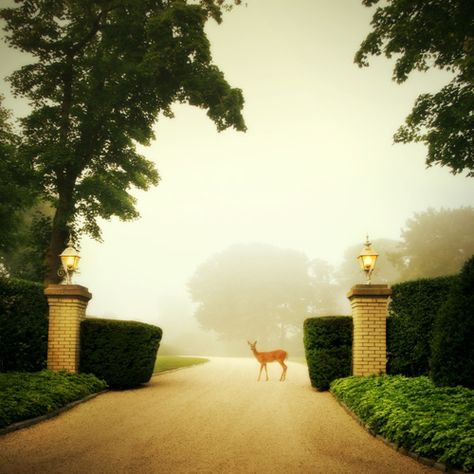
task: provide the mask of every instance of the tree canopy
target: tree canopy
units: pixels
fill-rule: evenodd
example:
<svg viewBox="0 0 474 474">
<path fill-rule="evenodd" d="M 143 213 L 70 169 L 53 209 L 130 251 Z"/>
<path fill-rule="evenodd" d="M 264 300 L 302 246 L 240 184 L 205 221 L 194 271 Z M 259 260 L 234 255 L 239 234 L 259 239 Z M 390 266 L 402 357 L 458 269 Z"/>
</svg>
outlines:
<svg viewBox="0 0 474 474">
<path fill-rule="evenodd" d="M 414 214 L 414 217 L 408 220 L 401 234 L 402 238 L 396 250 L 388 256 L 400 272 L 400 279 L 405 280 L 433 277 L 455 274 L 459 272 L 464 264 L 474 253 L 474 209 L 470 207 L 463 207 L 456 209 L 442 209 L 438 210 L 430 209 L 426 211 Z"/>
<path fill-rule="evenodd" d="M 9 79 L 15 94 L 29 99 L 32 112 L 21 120 L 22 134 L 19 153 L 40 178 L 42 198 L 50 201 L 55 209 L 48 252 L 46 281 L 57 281 L 58 254 L 63 250 L 69 231 L 87 233 L 95 238 L 100 238 L 99 218 L 108 219 L 113 216 L 128 220 L 138 216 L 134 197 L 128 192 L 132 188 L 145 189 L 158 183 L 159 177 L 154 164 L 136 151 L 136 143 L 147 145 L 154 138 L 153 126 L 160 114 L 172 116 L 171 105 L 175 102 L 185 103 L 205 109 L 219 131 L 232 127 L 243 132 L 245 125 L 242 117 L 243 99 L 241 91 L 230 86 L 219 69 L 212 62 L 209 43 L 204 28 L 209 18 L 221 22 L 223 10 L 231 6 L 220 0 L 103 0 L 89 0 L 57 1 L 30 0 L 17 2 L 16 7 L 0 9 L 0 16 L 5 22 L 6 39 L 10 46 L 31 55 L 35 61 L 14 72 Z"/>
<path fill-rule="evenodd" d="M 418 97 L 410 114 L 394 136 L 395 142 L 407 143 L 412 142 L 421 142 L 428 146 L 426 163 L 429 167 L 434 164 L 449 167 L 454 174 L 466 171 L 468 176 L 474 177 L 474 3 L 470 0 L 388 0 L 384 2 L 377 0 L 362 0 L 363 5 L 369 7 L 382 3 L 375 11 L 371 22 L 372 30 L 361 45 L 355 56 L 355 62 L 361 67 L 369 65 L 368 57 L 384 54 L 389 58 L 396 56 L 393 79 L 399 83 L 406 81 L 412 70 L 425 71 L 433 67 L 451 72 L 453 79 L 436 94 L 423 94 Z"/>
<path fill-rule="evenodd" d="M 195 316 L 204 329 L 216 331 L 223 339 L 257 339 L 264 344 L 283 344 L 286 338 L 293 333 L 301 330 L 302 323 L 305 318 L 312 315 L 315 302 L 308 269 L 309 261 L 305 255 L 294 250 L 284 249 L 265 244 L 237 244 L 213 256 L 198 267 L 188 285 L 192 299 L 197 305 Z"/>
</svg>

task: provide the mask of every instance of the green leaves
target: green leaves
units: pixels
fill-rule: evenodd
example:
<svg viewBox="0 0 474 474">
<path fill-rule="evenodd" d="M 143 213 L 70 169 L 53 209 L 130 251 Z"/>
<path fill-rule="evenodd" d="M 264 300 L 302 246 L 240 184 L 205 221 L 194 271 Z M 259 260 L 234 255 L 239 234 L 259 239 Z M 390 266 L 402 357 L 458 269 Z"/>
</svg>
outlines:
<svg viewBox="0 0 474 474">
<path fill-rule="evenodd" d="M 373 376 L 369 377 L 350 377 L 334 381 L 331 385 L 331 392 L 348 406 L 370 428 L 396 444 L 421 456 L 436 459 L 441 462 L 469 471 L 474 468 L 474 391 L 462 387 L 450 388 L 438 388 L 426 377 L 408 378 L 400 376 Z"/>
<path fill-rule="evenodd" d="M 373 29 L 362 43 L 355 56 L 354 62 L 361 67 L 369 66 L 368 57 L 384 54 L 390 59 L 394 55 L 396 59 L 392 78 L 400 84 L 405 81 L 413 70 L 425 71 L 433 67 L 453 72 L 455 78 L 437 94 L 422 94 L 417 100 L 411 113 L 395 135 L 394 140 L 399 143 L 421 142 L 428 146 L 427 166 L 435 164 L 449 167 L 454 175 L 466 171 L 470 177 L 474 176 L 474 6 L 471 0 L 417 0 L 409 2 L 402 0 L 390 0 L 376 9 L 371 24 Z M 368 0 L 361 2 L 367 6 L 378 4 L 379 0 Z"/>
<path fill-rule="evenodd" d="M 10 80 L 14 93 L 30 100 L 32 111 L 23 121 L 22 153 L 42 176 L 42 191 L 47 198 L 56 200 L 57 215 L 54 220 L 49 257 L 49 280 L 55 280 L 57 256 L 67 224 L 100 239 L 99 217 L 107 219 L 115 215 L 122 219 L 137 218 L 134 199 L 130 193 L 131 188 L 145 189 L 158 183 L 159 177 L 154 165 L 136 153 L 135 144 L 148 145 L 154 137 L 153 126 L 160 113 L 170 116 L 173 102 L 183 102 L 205 109 L 219 131 L 232 127 L 243 132 L 246 127 L 242 116 L 243 98 L 241 91 L 230 86 L 219 69 L 213 63 L 204 24 L 211 18 L 220 21 L 222 12 L 234 3 L 217 0 L 188 1 L 130 0 L 68 2 L 62 0 L 53 2 L 30 1 L 17 4 L 13 7 L 0 9 L 0 18 L 4 19 L 8 44 L 32 55 L 36 61 L 12 73 Z"/>
<path fill-rule="evenodd" d="M 4 428 L 12 423 L 44 415 L 64 406 L 69 403 L 105 389 L 108 386 L 104 382 L 89 374 L 74 374 L 66 372 L 53 372 L 45 370 L 36 373 L 16 372 L 0 373 L 0 428 Z"/>
</svg>

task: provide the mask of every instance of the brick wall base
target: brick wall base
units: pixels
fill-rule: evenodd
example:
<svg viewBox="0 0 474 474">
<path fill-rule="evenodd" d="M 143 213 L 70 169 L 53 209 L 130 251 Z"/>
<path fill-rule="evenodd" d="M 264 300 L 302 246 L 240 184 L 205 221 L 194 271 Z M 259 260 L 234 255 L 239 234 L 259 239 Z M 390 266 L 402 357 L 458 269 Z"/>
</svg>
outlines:
<svg viewBox="0 0 474 474">
<path fill-rule="evenodd" d="M 85 287 L 78 285 L 49 285 L 44 292 L 48 300 L 49 310 L 48 351 L 47 368 L 54 371 L 65 370 L 78 373 L 79 368 L 80 344 L 80 323 L 85 317 L 85 313 L 88 302 L 92 296 Z"/>
<path fill-rule="evenodd" d="M 388 300 L 391 294 L 391 289 L 386 285 L 355 285 L 349 292 L 347 296 L 351 304 L 354 330 L 353 337 L 353 352 L 352 369 L 353 375 L 362 376 L 386 373 L 386 324 Z"/>
</svg>

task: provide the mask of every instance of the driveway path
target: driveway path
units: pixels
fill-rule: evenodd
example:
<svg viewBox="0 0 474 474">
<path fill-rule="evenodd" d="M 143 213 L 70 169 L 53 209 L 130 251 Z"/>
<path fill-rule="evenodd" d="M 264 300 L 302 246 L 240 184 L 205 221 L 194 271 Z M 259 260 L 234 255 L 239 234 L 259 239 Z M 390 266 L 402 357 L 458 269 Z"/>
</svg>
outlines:
<svg viewBox="0 0 474 474">
<path fill-rule="evenodd" d="M 134 390 L 108 392 L 57 417 L 28 428 L 0 437 L 0 473 L 5 474 L 80 474 L 136 473 L 144 474 L 215 473 L 306 474 L 313 473 L 410 474 L 438 472 L 394 451 L 362 429 L 335 401 L 329 393 L 318 393 L 310 388 L 306 366 L 289 362 L 287 382 L 279 383 L 280 366 L 269 365 L 270 381 L 257 383 L 258 365 L 254 359 L 217 358 L 204 365 L 157 376 L 145 387 Z"/>
</svg>

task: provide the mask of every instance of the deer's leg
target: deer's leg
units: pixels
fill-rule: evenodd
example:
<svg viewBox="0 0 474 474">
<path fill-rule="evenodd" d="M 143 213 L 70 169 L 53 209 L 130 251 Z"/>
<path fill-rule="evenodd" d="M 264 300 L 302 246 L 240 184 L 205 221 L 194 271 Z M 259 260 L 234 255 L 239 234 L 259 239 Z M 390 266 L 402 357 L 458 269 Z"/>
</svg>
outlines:
<svg viewBox="0 0 474 474">
<path fill-rule="evenodd" d="M 266 363 L 264 364 L 266 376 L 266 381 L 267 381 L 269 380 L 267 368 L 267 364 Z"/>
<path fill-rule="evenodd" d="M 283 361 L 279 363 L 282 367 L 282 372 L 281 376 L 280 381 L 284 381 L 286 380 L 286 376 L 287 368 L 286 364 Z"/>
<path fill-rule="evenodd" d="M 260 367 L 259 375 L 258 377 L 258 381 L 260 381 L 261 375 L 263 368 L 264 364 L 261 364 Z"/>
</svg>

